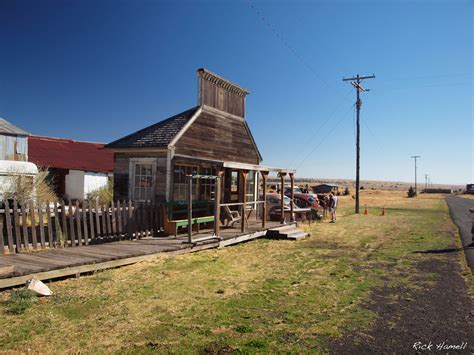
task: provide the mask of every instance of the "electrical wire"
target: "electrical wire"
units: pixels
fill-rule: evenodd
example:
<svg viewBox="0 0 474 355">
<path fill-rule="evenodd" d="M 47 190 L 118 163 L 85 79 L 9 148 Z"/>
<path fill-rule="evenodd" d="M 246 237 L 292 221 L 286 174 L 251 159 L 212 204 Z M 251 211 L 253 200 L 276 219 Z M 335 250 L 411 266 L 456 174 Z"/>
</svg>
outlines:
<svg viewBox="0 0 474 355">
<path fill-rule="evenodd" d="M 259 9 L 253 4 L 252 0 L 248 0 L 248 4 L 269 30 L 283 45 L 303 66 L 320 81 L 343 97 L 345 98 L 341 91 L 340 91 L 330 84 L 314 70 L 302 56 L 300 56 L 293 46 L 290 45 L 276 29 L 267 19 Z"/>
<path fill-rule="evenodd" d="M 298 165 L 297 164 L 296 170 L 300 168 L 303 163 L 308 159 L 310 155 L 314 153 L 315 150 L 319 148 L 329 135 L 332 134 L 339 125 L 347 116 L 355 105 L 356 104 L 352 104 L 349 108 L 344 114 L 339 121 L 337 121 L 335 125 L 332 128 L 321 140 L 303 159 Z"/>
</svg>

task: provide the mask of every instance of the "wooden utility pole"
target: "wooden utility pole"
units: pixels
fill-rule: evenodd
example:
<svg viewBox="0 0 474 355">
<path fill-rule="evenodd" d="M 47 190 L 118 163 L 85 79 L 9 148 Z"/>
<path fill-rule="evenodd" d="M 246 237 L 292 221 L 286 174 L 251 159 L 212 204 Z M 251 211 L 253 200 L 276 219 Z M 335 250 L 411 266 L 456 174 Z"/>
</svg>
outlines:
<svg viewBox="0 0 474 355">
<path fill-rule="evenodd" d="M 415 164 L 415 196 L 417 196 L 417 159 L 421 157 L 422 156 L 419 155 L 415 156 L 411 156 L 412 159 L 413 157 Z"/>
<path fill-rule="evenodd" d="M 360 210 L 360 155 L 360 109 L 362 103 L 360 99 L 360 92 L 365 92 L 371 90 L 365 89 L 361 86 L 361 82 L 366 79 L 371 79 L 375 78 L 375 75 L 367 76 L 362 76 L 358 75 L 350 78 L 343 78 L 343 81 L 351 81 L 352 86 L 356 89 L 357 100 L 356 101 L 357 116 L 356 129 L 356 188 L 356 192 L 355 213 L 359 214 Z"/>
</svg>

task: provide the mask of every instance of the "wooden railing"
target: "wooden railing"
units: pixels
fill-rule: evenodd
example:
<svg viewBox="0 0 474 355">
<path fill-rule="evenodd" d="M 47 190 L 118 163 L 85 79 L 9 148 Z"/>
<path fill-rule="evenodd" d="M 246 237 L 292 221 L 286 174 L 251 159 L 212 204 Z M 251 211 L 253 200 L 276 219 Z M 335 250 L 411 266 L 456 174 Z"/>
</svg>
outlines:
<svg viewBox="0 0 474 355">
<path fill-rule="evenodd" d="M 134 239 L 158 235 L 162 228 L 162 206 L 150 203 L 141 203 L 121 201 L 112 202 L 108 204 L 100 204 L 96 201 L 92 203 L 82 202 L 75 205 L 55 202 L 49 202 L 45 203 L 29 201 L 18 203 L 15 199 L 13 203 L 7 204 L 0 211 L 0 254 L 24 252 L 47 248 L 74 247 L 124 239 Z"/>
</svg>

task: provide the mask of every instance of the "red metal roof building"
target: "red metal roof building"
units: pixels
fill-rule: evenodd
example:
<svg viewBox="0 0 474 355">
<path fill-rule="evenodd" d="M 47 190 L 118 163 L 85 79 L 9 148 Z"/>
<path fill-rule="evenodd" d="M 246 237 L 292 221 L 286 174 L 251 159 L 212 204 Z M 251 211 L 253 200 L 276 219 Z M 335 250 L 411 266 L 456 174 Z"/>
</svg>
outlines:
<svg viewBox="0 0 474 355">
<path fill-rule="evenodd" d="M 28 136 L 28 151 L 29 161 L 34 163 L 39 166 L 49 168 L 76 170 L 95 172 L 109 173 L 113 172 L 113 152 L 103 149 L 104 144 L 87 142 L 81 142 L 68 139 L 56 138 L 37 136 Z"/>
<path fill-rule="evenodd" d="M 55 192 L 59 197 L 69 199 L 82 199 L 86 197 L 88 193 L 106 185 L 109 177 L 113 171 L 114 161 L 113 152 L 103 149 L 105 144 L 86 142 L 80 142 L 68 139 L 56 138 L 37 136 L 28 136 L 28 160 L 33 163 L 43 168 L 48 169 L 49 175 L 49 179 L 52 181 Z"/>
</svg>

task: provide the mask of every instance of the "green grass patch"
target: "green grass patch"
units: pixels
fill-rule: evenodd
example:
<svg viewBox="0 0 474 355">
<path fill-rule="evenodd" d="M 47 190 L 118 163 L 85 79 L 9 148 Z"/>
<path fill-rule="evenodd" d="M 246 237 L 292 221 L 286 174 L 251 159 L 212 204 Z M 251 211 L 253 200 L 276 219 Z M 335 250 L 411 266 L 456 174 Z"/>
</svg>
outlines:
<svg viewBox="0 0 474 355">
<path fill-rule="evenodd" d="M 352 208 L 342 206 L 337 224 L 314 223 L 306 227 L 313 237 L 298 242 L 267 240 L 258 240 L 223 249 L 158 259 L 77 279 L 70 279 L 50 284 L 54 294 L 45 304 L 33 304 L 19 296 L 12 304 L 8 292 L 1 293 L 0 343 L 0 350 L 23 352 L 33 348 L 38 352 L 72 352 L 95 353 L 100 352 L 149 353 L 164 352 L 185 353 L 326 352 L 328 341 L 347 332 L 369 328 L 378 315 L 361 306 L 370 300 L 370 293 L 373 287 L 399 285 L 423 288 L 436 281 L 435 275 L 423 275 L 423 281 L 414 282 L 417 276 L 413 265 L 419 261 L 442 256 L 425 252 L 451 247 L 455 236 L 455 228 L 451 222 L 444 201 L 437 199 L 409 199 L 392 196 L 390 202 L 371 199 L 368 216 L 354 214 Z M 386 205 L 386 216 L 381 216 L 381 205 Z"/>
</svg>

